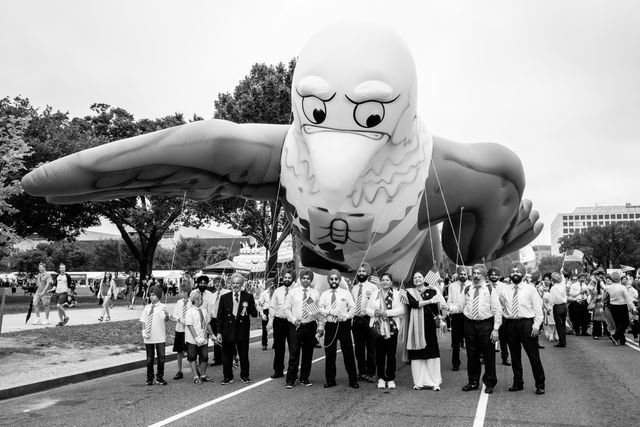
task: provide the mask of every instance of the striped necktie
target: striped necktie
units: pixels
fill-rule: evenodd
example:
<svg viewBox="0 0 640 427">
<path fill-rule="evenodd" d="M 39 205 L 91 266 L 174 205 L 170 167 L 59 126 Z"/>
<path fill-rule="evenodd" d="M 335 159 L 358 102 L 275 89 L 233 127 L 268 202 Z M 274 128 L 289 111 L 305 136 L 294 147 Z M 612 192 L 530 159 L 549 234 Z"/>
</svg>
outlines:
<svg viewBox="0 0 640 427">
<path fill-rule="evenodd" d="M 511 310 L 513 319 L 518 317 L 518 288 L 519 290 L 518 284 L 514 285 L 514 293 L 512 301 L 512 305 Z"/>
<path fill-rule="evenodd" d="M 307 318 L 309 314 L 308 310 L 307 299 L 307 290 L 305 287 L 303 290 L 302 313 L 302 318 L 305 319 Z"/>
<path fill-rule="evenodd" d="M 336 309 L 336 290 L 334 289 L 332 290 L 331 305 L 331 309 L 334 310 Z"/>
<path fill-rule="evenodd" d="M 479 294 L 480 286 L 475 286 L 474 299 L 473 298 L 472 313 L 472 318 L 474 319 L 478 319 L 479 315 Z"/>
<path fill-rule="evenodd" d="M 362 290 L 363 286 L 362 284 L 358 284 L 359 288 L 356 300 L 355 316 L 359 316 L 361 312 L 362 302 Z"/>
<path fill-rule="evenodd" d="M 182 320 L 184 324 L 186 322 L 187 306 L 187 300 L 185 299 L 183 299 L 182 316 Z"/>
<path fill-rule="evenodd" d="M 145 325 L 145 335 L 150 338 L 151 332 L 153 319 L 154 305 L 151 305 L 151 308 L 147 317 Z"/>
</svg>

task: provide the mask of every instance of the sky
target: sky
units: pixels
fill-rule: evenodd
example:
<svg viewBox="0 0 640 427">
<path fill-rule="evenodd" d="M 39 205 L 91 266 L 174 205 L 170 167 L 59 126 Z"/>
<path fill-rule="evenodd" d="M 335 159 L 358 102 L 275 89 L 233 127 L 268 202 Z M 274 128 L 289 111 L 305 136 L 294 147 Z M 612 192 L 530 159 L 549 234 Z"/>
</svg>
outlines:
<svg viewBox="0 0 640 427">
<path fill-rule="evenodd" d="M 633 0 L 500 0 L 437 1 L 327 0 L 320 2 L 286 0 L 266 1 L 127 1 L 91 2 L 76 0 L 0 2 L 0 97 L 22 95 L 41 108 L 48 105 L 76 116 L 89 115 L 91 103 L 100 102 L 124 108 L 138 118 L 162 117 L 176 112 L 212 118 L 218 93 L 231 92 L 255 62 L 274 64 L 296 57 L 309 37 L 324 25 L 347 18 L 384 24 L 401 34 L 414 54 L 418 76 L 418 112 L 432 134 L 460 142 L 496 142 L 511 148 L 522 160 L 527 182 L 524 197 L 532 200 L 546 227 L 535 243 L 550 243 L 549 228 L 556 214 L 573 210 L 577 206 L 640 204 L 635 158 L 640 160 L 640 2 Z"/>
</svg>

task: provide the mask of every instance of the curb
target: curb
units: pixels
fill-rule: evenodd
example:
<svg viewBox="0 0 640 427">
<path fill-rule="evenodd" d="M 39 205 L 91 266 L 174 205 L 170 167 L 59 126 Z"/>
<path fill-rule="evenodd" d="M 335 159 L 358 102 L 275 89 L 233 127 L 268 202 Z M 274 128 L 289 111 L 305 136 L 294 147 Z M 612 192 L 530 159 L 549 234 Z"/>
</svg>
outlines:
<svg viewBox="0 0 640 427">
<path fill-rule="evenodd" d="M 118 365 L 112 366 L 52 379 L 23 385 L 0 390 L 0 401 L 44 391 L 72 384 L 90 380 L 106 376 L 134 370 L 146 367 L 146 360 L 141 360 Z M 177 353 L 173 353 L 165 356 L 165 363 L 176 360 L 177 358 Z M 259 335 L 249 339 L 250 344 L 256 342 L 261 341 L 261 336 Z"/>
</svg>

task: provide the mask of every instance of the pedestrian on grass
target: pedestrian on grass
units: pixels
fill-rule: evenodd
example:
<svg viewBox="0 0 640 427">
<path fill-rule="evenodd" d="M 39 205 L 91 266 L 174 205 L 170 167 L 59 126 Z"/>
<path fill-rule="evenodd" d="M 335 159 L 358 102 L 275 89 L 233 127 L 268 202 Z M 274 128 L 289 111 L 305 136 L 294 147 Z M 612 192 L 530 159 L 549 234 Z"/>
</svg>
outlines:
<svg viewBox="0 0 640 427">
<path fill-rule="evenodd" d="M 99 285 L 98 296 L 99 299 L 102 299 L 102 312 L 98 319 L 100 321 L 110 321 L 110 303 L 112 298 L 115 298 L 117 290 L 116 289 L 116 284 L 112 277 L 111 273 L 105 273 Z"/>
<path fill-rule="evenodd" d="M 162 385 L 168 385 L 164 378 L 165 349 L 166 343 L 166 323 L 169 319 L 169 316 L 166 305 L 160 302 L 163 294 L 162 289 L 158 286 L 153 286 L 149 290 L 150 303 L 144 309 L 139 320 L 142 324 L 142 333 L 145 345 L 147 366 L 147 385 L 153 385 L 154 381 L 154 354 L 157 359 L 157 367 L 155 383 Z"/>
<path fill-rule="evenodd" d="M 176 322 L 174 339 L 173 352 L 177 353 L 177 363 L 178 371 L 173 379 L 178 380 L 183 378 L 182 365 L 184 354 L 187 349 L 185 338 L 185 325 L 187 313 L 190 305 L 189 297 L 192 290 L 190 285 L 187 283 L 180 284 L 180 298 L 176 303 L 171 319 Z"/>
<path fill-rule="evenodd" d="M 59 273 L 56 278 L 55 289 L 55 293 L 52 300 L 56 305 L 59 314 L 60 322 L 55 326 L 63 326 L 67 324 L 69 320 L 64 307 L 67 302 L 72 282 L 71 276 L 66 273 L 66 265 L 61 263 L 59 266 Z"/>
<path fill-rule="evenodd" d="M 33 304 L 35 311 L 36 319 L 34 319 L 33 324 L 36 325 L 40 324 L 45 325 L 49 325 L 49 320 L 51 296 L 50 292 L 53 282 L 51 274 L 46 271 L 46 265 L 42 262 L 38 265 L 39 272 L 36 278 L 36 282 L 37 288 L 33 296 Z M 44 307 L 45 313 L 45 319 L 41 321 L 40 316 L 40 303 Z"/>
<path fill-rule="evenodd" d="M 200 290 L 193 290 L 190 295 L 191 304 L 187 312 L 185 320 L 185 339 L 187 347 L 187 358 L 194 376 L 194 383 L 198 384 L 211 381 L 211 380 L 206 374 L 208 363 L 208 336 L 213 333 L 210 325 L 207 319 L 207 312 L 203 305 L 203 298 Z"/>
</svg>

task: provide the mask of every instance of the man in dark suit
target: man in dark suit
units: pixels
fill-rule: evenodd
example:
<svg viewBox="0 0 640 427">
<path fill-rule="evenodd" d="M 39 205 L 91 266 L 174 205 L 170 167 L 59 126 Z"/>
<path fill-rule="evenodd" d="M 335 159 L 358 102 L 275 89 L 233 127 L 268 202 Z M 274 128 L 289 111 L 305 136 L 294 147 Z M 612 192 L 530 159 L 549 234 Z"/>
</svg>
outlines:
<svg viewBox="0 0 640 427">
<path fill-rule="evenodd" d="M 257 311 L 253 295 L 241 290 L 245 278 L 238 273 L 231 275 L 231 292 L 225 294 L 220 297 L 219 306 L 217 314 L 217 338 L 222 344 L 223 374 L 224 378 L 221 384 L 226 385 L 233 382 L 233 370 L 232 366 L 235 350 L 240 358 L 240 376 L 243 383 L 250 383 L 249 372 L 250 367 L 248 355 L 250 332 L 250 316 L 257 317 Z"/>
</svg>

